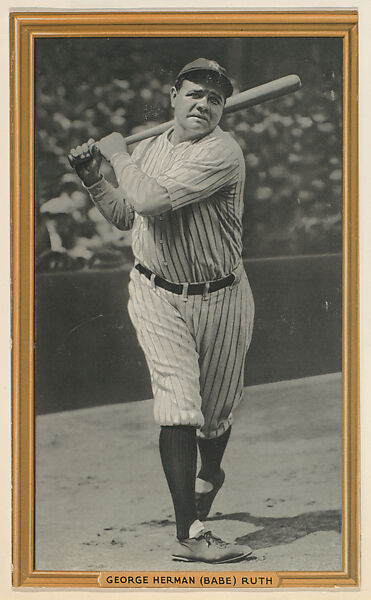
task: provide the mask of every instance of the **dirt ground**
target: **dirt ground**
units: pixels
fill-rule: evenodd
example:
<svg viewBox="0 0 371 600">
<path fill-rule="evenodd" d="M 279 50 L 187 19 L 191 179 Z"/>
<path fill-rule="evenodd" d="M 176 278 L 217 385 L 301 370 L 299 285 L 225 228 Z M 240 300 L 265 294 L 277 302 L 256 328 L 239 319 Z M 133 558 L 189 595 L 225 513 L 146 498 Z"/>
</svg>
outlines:
<svg viewBox="0 0 371 600">
<path fill-rule="evenodd" d="M 36 569 L 41 570 L 195 571 L 210 570 L 208 565 L 173 562 L 170 555 L 175 529 L 171 500 L 162 471 L 158 450 L 158 428 L 152 419 L 152 401 L 110 405 L 39 416 L 36 425 Z M 226 482 L 216 498 L 207 525 L 218 536 L 250 545 L 254 551 L 253 555 L 241 563 L 213 566 L 213 571 L 240 571 L 341 570 L 341 375 L 332 374 L 292 381 L 246 388 L 245 399 L 236 412 L 232 435 L 223 462 L 226 473 Z"/>
</svg>

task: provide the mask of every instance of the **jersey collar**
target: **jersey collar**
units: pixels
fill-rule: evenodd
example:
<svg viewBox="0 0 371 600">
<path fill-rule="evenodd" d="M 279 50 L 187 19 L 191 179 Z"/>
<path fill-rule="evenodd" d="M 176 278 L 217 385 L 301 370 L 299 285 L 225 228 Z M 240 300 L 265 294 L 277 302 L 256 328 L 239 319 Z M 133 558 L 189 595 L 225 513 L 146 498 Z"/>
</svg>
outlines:
<svg viewBox="0 0 371 600">
<path fill-rule="evenodd" d="M 192 140 L 188 140 L 174 145 L 171 140 L 172 135 L 174 131 L 174 126 L 172 126 L 167 130 L 163 134 L 168 142 L 173 148 L 184 147 L 188 145 L 193 145 L 195 144 L 211 138 L 222 131 L 218 125 L 215 129 L 208 134 L 203 137 Z"/>
</svg>

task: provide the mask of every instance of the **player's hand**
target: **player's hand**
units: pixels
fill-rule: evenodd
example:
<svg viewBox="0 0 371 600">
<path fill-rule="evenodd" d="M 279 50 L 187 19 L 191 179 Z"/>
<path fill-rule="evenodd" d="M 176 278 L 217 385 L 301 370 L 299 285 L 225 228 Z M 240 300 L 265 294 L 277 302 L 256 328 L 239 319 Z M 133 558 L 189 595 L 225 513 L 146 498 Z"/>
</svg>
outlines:
<svg viewBox="0 0 371 600">
<path fill-rule="evenodd" d="M 118 132 L 114 132 L 102 138 L 97 144 L 99 150 L 106 160 L 110 161 L 112 156 L 117 153 L 128 152 L 127 145 L 122 135 Z"/>
<path fill-rule="evenodd" d="M 102 161 L 102 157 L 94 140 L 91 137 L 88 141 L 70 150 L 68 157 L 70 164 L 75 170 L 77 174 L 86 186 L 90 186 L 97 182 L 100 178 L 100 166 Z"/>
</svg>

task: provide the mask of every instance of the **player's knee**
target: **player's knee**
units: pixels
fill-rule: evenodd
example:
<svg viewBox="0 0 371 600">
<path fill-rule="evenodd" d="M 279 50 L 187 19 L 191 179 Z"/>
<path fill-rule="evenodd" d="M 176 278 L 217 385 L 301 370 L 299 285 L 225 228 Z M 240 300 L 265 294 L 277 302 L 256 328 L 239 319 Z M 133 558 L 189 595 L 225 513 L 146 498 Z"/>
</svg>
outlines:
<svg viewBox="0 0 371 600">
<path fill-rule="evenodd" d="M 154 408 L 154 416 L 156 423 L 162 426 L 174 426 L 178 425 L 187 426 L 187 425 L 199 428 L 204 425 L 204 418 L 200 410 L 193 407 L 186 409 L 182 409 L 180 408 L 170 400 L 167 402 L 163 397 L 160 402 L 155 399 Z"/>
</svg>

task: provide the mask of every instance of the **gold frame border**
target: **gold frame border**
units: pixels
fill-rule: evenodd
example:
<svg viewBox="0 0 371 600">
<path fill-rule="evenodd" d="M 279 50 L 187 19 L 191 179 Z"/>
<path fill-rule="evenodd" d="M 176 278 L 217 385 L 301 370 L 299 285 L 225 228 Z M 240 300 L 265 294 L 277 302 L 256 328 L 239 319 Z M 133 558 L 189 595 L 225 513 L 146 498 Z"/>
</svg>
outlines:
<svg viewBox="0 0 371 600">
<path fill-rule="evenodd" d="M 35 436 L 33 398 L 34 358 L 34 124 L 34 41 L 36 37 L 153 36 L 286 36 L 341 37 L 343 41 L 343 311 L 342 319 L 343 331 L 343 525 L 342 533 L 343 569 L 335 572 L 293 571 L 272 573 L 279 588 L 302 588 L 355 587 L 359 585 L 359 342 L 358 239 L 358 11 L 347 10 L 332 11 L 186 12 L 10 12 L 11 100 L 11 208 L 12 230 L 11 261 L 12 283 L 12 407 L 13 529 L 13 586 L 67 588 L 100 587 L 101 572 L 35 571 L 35 489 L 34 480 Z M 167 575 L 173 572 L 156 572 L 157 575 Z M 239 573 L 222 572 L 225 576 Z"/>
</svg>

